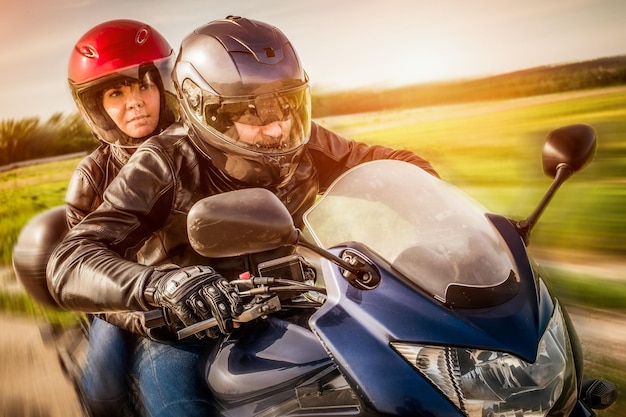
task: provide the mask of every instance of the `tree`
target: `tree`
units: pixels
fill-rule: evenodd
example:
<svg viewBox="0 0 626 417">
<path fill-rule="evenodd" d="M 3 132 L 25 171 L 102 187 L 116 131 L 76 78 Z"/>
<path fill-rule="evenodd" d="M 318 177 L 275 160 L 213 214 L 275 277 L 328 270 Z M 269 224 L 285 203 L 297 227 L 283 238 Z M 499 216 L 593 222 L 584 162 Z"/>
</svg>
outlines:
<svg viewBox="0 0 626 417">
<path fill-rule="evenodd" d="M 88 127 L 79 114 L 75 113 L 65 116 L 61 113 L 55 113 L 43 125 L 38 118 L 28 118 L 20 120 L 11 119 L 0 121 L 0 166 L 22 161 L 84 151 L 89 151 L 95 148 L 98 143 Z"/>
<path fill-rule="evenodd" d="M 38 129 L 39 123 L 39 118 L 29 118 L 21 120 L 10 119 L 0 122 L 0 165 L 4 165 L 23 160 L 34 158 L 30 144 L 32 134 Z"/>
</svg>

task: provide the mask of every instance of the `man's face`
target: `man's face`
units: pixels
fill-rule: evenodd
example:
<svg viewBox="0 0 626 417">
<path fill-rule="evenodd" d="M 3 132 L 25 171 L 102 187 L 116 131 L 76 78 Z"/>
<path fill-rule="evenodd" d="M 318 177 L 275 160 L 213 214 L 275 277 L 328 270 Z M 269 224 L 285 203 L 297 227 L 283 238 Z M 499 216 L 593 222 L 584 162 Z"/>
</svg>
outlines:
<svg viewBox="0 0 626 417">
<path fill-rule="evenodd" d="M 265 93 L 254 96 L 221 96 L 203 90 L 188 79 L 183 82 L 183 92 L 187 104 L 183 110 L 189 112 L 189 117 L 213 132 L 205 141 L 210 142 L 217 136 L 221 146 L 235 145 L 230 147 L 233 153 L 242 152 L 249 157 L 249 152 L 270 155 L 281 155 L 297 151 L 308 139 L 310 132 L 310 100 L 309 91 L 306 85 L 289 90 Z"/>
<path fill-rule="evenodd" d="M 160 101 L 160 93 L 158 87 L 150 78 L 147 73 L 142 80 L 121 83 L 104 91 L 102 99 L 103 108 L 109 116 L 123 133 L 132 138 L 142 138 L 152 133 L 157 127 L 159 119 Z"/>
<path fill-rule="evenodd" d="M 261 151 L 269 152 L 274 151 L 283 151 L 285 146 L 289 141 L 292 125 L 291 117 L 284 120 L 276 120 L 276 118 L 269 122 L 264 124 L 259 116 L 246 113 L 239 118 L 234 124 L 239 138 L 239 142 L 243 142 L 247 147 Z"/>
</svg>

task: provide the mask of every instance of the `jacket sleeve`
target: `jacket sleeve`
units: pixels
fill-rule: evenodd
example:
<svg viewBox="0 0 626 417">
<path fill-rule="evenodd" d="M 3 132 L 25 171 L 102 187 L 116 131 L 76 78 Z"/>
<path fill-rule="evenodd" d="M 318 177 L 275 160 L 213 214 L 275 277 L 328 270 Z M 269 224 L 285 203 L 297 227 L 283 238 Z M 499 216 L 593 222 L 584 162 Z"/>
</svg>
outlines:
<svg viewBox="0 0 626 417">
<path fill-rule="evenodd" d="M 393 159 L 408 162 L 418 166 L 433 175 L 439 177 L 436 171 L 429 162 L 420 157 L 413 152 L 406 150 L 397 150 L 379 145 L 371 145 L 344 138 L 315 123 L 312 123 L 311 137 L 307 147 L 314 161 L 320 180 L 320 191 L 324 192 L 331 183 L 344 172 L 355 166 L 365 162 L 384 159 Z"/>
<path fill-rule="evenodd" d="M 49 290 L 59 305 L 65 309 L 92 313 L 114 311 L 145 310 L 149 308 L 143 297 L 143 290 L 148 282 L 165 273 L 168 268 L 141 265 L 133 261 L 138 250 L 146 239 L 165 222 L 173 204 L 173 185 L 171 164 L 153 151 L 140 151 L 124 167 L 106 190 L 103 203 L 68 232 L 64 239 L 54 250 L 48 263 L 47 274 Z"/>
<path fill-rule="evenodd" d="M 71 229 L 83 219 L 88 214 L 97 208 L 102 202 L 102 194 L 107 185 L 102 183 L 104 174 L 103 169 L 96 161 L 99 152 L 101 152 L 101 148 L 99 148 L 81 161 L 74 171 L 69 183 L 65 198 L 66 206 L 66 216 L 68 227 Z"/>
</svg>

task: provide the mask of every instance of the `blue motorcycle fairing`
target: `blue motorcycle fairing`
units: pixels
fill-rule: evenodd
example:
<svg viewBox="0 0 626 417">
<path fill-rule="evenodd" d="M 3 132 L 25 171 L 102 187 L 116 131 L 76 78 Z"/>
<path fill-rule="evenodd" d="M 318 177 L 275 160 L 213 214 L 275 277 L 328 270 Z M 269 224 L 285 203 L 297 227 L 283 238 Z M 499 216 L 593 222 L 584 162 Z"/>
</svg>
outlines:
<svg viewBox="0 0 626 417">
<path fill-rule="evenodd" d="M 542 336 L 554 311 L 555 306 L 552 297 L 543 281 L 537 275 L 529 261 L 529 257 L 522 239 L 508 219 L 492 214 L 486 215 L 506 242 L 511 252 L 520 275 L 520 292 L 509 301 L 493 308 L 485 309 L 469 309 L 457 310 L 463 318 L 488 333 L 494 338 L 500 340 L 503 345 L 494 350 L 510 353 L 529 362 L 535 361 L 538 343 Z M 528 337 L 533 334 L 537 339 Z M 470 346 L 465 343 L 460 346 Z M 485 347 L 493 350 L 493 347 Z"/>
<path fill-rule="evenodd" d="M 333 360 L 359 396 L 372 409 L 385 414 L 407 416 L 427 415 L 428 410 L 437 410 L 438 417 L 463 417 L 460 411 L 448 400 L 425 378 L 420 376 L 400 355 L 396 354 L 388 344 L 390 336 L 382 325 L 365 314 L 370 304 L 365 305 L 363 310 L 351 308 L 344 309 L 343 305 L 339 303 L 328 304 L 328 300 L 321 310 L 315 313 L 310 320 L 313 329 L 333 356 Z M 358 297 L 359 291 L 347 284 L 341 290 L 351 294 L 351 298 Z M 395 315 L 394 322 L 401 322 L 404 314 L 400 312 L 391 310 L 387 313 Z M 326 270 L 334 267 L 326 263 L 322 265 L 325 275 L 338 272 Z M 394 280 L 390 275 L 385 274 L 382 278 L 383 282 Z M 406 322 L 406 326 L 418 328 L 420 323 Z M 372 292 L 380 291 L 379 287 Z M 409 291 L 404 287 L 405 293 Z"/>
<path fill-rule="evenodd" d="M 287 386 L 294 386 L 312 374 L 326 367 L 334 366 L 328 355 L 312 332 L 302 327 L 279 318 L 270 316 L 265 320 L 257 320 L 244 326 L 224 339 L 214 350 L 205 370 L 205 376 L 214 395 L 222 402 L 240 402 L 267 395 L 270 391 L 281 391 Z"/>
<path fill-rule="evenodd" d="M 381 283 L 375 290 L 364 291 L 354 288 L 342 278 L 339 268 L 329 263 L 323 263 L 328 295 L 327 301 L 311 318 L 310 325 L 320 338 L 346 376 L 362 397 L 371 399 L 372 406 L 380 412 L 398 414 L 398 403 L 418 412 L 428 404 L 428 409 L 442 410 L 440 415 L 460 416 L 459 411 L 399 355 L 391 355 L 390 341 L 400 341 L 431 345 L 469 347 L 510 353 L 531 362 L 536 358 L 538 344 L 554 309 L 553 303 L 543 283 L 536 279 L 527 257 L 523 242 L 509 221 L 499 216 L 489 216 L 511 249 L 520 275 L 519 291 L 514 297 L 500 305 L 487 308 L 453 310 L 398 276 L 385 261 L 359 244 L 350 245 L 371 259 L 381 270 Z M 335 248 L 333 252 L 340 257 L 341 248 Z M 432 404 L 439 401 L 449 404 Z"/>
</svg>

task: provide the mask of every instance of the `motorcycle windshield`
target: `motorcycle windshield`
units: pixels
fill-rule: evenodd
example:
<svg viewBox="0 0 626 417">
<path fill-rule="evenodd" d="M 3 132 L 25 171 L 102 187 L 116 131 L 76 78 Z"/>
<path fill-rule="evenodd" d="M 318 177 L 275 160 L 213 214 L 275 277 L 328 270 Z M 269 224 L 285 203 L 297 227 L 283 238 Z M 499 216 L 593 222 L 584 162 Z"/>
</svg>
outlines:
<svg viewBox="0 0 626 417">
<path fill-rule="evenodd" d="M 361 242 L 386 260 L 402 275 L 443 303 L 465 307 L 484 307 L 486 299 L 491 298 L 491 303 L 498 303 L 505 300 L 494 300 L 494 294 L 512 294 L 520 283 L 511 253 L 501 236 L 485 215 L 486 209 L 457 188 L 429 174 L 415 165 L 395 160 L 379 160 L 359 165 L 338 178 L 304 217 L 306 225 L 319 246 L 327 248 L 350 242 Z M 486 293 L 481 289 L 489 289 L 487 297 L 473 297 L 466 294 Z M 491 291 L 495 287 L 509 289 L 504 291 Z M 458 301 L 465 296 L 465 302 Z"/>
</svg>

